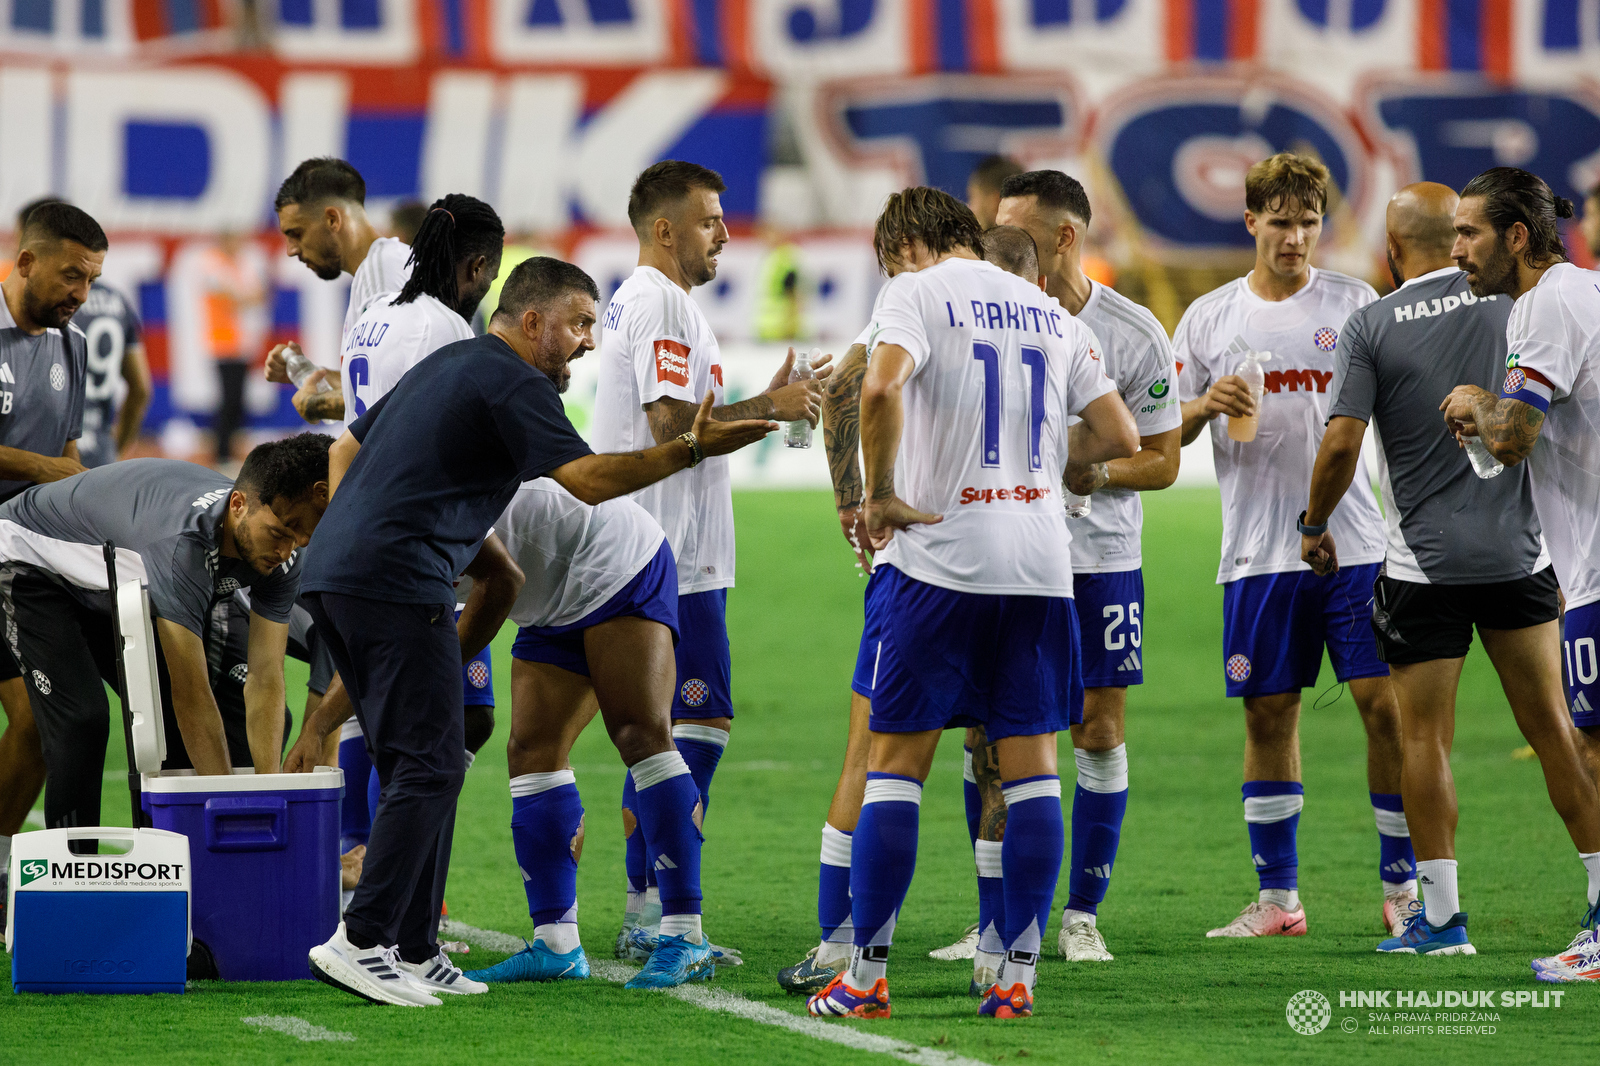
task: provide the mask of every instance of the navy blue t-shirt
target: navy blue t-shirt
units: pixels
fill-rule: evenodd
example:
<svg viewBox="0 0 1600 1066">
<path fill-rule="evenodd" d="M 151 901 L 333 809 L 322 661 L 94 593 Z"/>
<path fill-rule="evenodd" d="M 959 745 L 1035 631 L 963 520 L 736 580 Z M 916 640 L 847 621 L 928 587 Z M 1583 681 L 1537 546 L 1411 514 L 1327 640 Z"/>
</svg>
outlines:
<svg viewBox="0 0 1600 1066">
<path fill-rule="evenodd" d="M 410 369 L 394 388 L 347 428 L 362 445 L 315 532 L 300 585 L 304 592 L 333 592 L 398 603 L 454 604 L 454 580 L 474 558 L 483 540 L 522 482 L 533 480 L 566 463 L 593 453 L 567 418 L 555 384 L 494 335 L 486 335 L 444 346 Z"/>
</svg>

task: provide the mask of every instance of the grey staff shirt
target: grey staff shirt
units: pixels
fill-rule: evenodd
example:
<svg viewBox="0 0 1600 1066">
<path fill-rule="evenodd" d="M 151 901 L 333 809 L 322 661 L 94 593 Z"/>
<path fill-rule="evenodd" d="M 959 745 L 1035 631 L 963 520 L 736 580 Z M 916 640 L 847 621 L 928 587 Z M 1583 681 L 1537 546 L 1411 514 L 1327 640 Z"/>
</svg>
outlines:
<svg viewBox="0 0 1600 1066">
<path fill-rule="evenodd" d="M 1444 422 L 1438 405 L 1459 384 L 1473 384 L 1495 393 L 1505 375 L 1507 322 L 1513 304 L 1506 296 L 1473 298 L 1464 273 L 1451 266 L 1409 280 L 1395 292 L 1352 313 L 1339 335 L 1329 417 L 1354 417 L 1372 425 L 1379 451 L 1379 474 L 1386 529 L 1385 574 L 1394 579 L 1421 583 L 1467 585 L 1506 581 L 1528 576 L 1550 564 L 1542 544 L 1525 463 L 1507 468 L 1493 479 L 1479 479 Z"/>
<path fill-rule="evenodd" d="M 107 539 L 116 545 L 119 583 L 137 577 L 147 584 L 155 613 L 203 637 L 211 605 L 243 588 L 250 588 L 252 612 L 270 621 L 288 623 L 299 588 L 302 560 L 299 552 L 264 576 L 243 560 L 220 555 L 224 519 L 233 482 L 208 468 L 177 460 L 148 458 L 127 460 L 52 483 L 35 486 L 0 506 L 0 568 L 23 568 L 51 575 L 88 608 L 105 611 L 107 578 L 102 546 Z"/>
<path fill-rule="evenodd" d="M 18 327 L 4 298 L 0 296 L 0 445 L 51 457 L 61 456 L 68 442 L 81 436 L 86 387 L 87 359 L 86 337 L 82 330 L 69 321 L 65 331 L 53 328 L 34 336 Z M 34 483 L 26 481 L 0 479 L 0 500 L 7 500 Z"/>
</svg>

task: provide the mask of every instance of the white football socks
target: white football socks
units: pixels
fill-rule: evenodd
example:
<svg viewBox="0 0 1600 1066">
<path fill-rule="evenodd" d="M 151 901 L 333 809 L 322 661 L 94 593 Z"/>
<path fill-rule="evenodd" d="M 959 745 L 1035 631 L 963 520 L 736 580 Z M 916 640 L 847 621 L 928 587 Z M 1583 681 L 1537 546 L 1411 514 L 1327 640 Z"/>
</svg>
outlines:
<svg viewBox="0 0 1600 1066">
<path fill-rule="evenodd" d="M 659 935 L 663 937 L 678 936 L 686 936 L 690 942 L 697 944 L 703 943 L 702 926 L 702 915 L 694 914 L 663 915 L 660 920 Z"/>
<path fill-rule="evenodd" d="M 1259 894 L 1259 902 L 1275 904 L 1285 911 L 1291 913 L 1299 909 L 1299 899 L 1297 887 L 1289 889 L 1260 889 Z"/>
<path fill-rule="evenodd" d="M 1600 852 L 1594 853 L 1579 853 L 1579 857 L 1586 869 L 1588 881 L 1587 892 L 1587 900 L 1592 908 L 1600 899 Z"/>
<path fill-rule="evenodd" d="M 1460 909 L 1457 876 L 1457 861 L 1453 859 L 1418 860 L 1418 882 L 1422 892 L 1426 919 L 1430 926 L 1437 928 L 1448 922 Z"/>
<path fill-rule="evenodd" d="M 566 954 L 581 946 L 578 925 L 574 922 L 555 922 L 536 926 L 534 939 L 543 942 L 547 949 L 558 954 Z"/>
<path fill-rule="evenodd" d="M 1076 922 L 1085 922 L 1092 928 L 1096 928 L 1097 914 L 1079 911 L 1068 908 L 1063 910 L 1062 924 L 1064 928 L 1070 926 Z"/>
</svg>

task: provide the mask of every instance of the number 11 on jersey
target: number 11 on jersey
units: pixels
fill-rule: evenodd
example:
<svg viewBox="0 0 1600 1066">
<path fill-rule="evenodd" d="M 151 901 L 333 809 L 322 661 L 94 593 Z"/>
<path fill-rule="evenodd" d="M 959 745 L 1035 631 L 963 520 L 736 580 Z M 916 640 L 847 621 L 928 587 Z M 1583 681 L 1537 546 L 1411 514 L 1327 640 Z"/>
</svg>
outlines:
<svg viewBox="0 0 1600 1066">
<path fill-rule="evenodd" d="M 987 341 L 973 341 L 973 357 L 982 364 L 984 375 L 984 402 L 982 467 L 995 468 L 1000 467 L 999 448 L 1003 407 L 1002 389 L 1003 375 L 1000 363 L 1000 351 Z M 1021 361 L 1029 370 L 1028 442 L 1030 471 L 1041 471 L 1041 436 L 1045 413 L 1046 387 L 1046 357 L 1044 351 L 1036 347 L 1022 346 L 1020 352 Z"/>
</svg>

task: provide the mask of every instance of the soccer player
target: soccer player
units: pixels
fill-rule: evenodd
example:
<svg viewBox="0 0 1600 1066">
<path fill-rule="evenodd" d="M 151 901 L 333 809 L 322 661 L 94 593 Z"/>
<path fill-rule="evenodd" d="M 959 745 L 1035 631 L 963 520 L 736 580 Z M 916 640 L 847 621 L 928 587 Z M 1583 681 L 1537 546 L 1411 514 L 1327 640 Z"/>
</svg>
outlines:
<svg viewBox="0 0 1600 1066">
<path fill-rule="evenodd" d="M 714 393 L 714 419 L 818 420 L 826 360 L 813 380 L 788 383 L 793 351 L 764 393 L 725 406 L 718 342 L 690 291 L 716 277 L 718 254 L 729 239 L 718 195 L 726 188 L 718 173 L 692 163 L 670 160 L 653 164 L 638 176 L 629 195 L 628 214 L 640 244 L 637 269 L 617 290 L 605 309 L 593 437 L 601 449 L 634 450 L 671 441 L 690 427 L 706 390 Z M 731 667 L 726 626 L 726 595 L 735 580 L 735 547 L 730 482 L 726 460 L 717 459 L 651 486 L 636 498 L 665 531 L 678 567 L 677 690 L 673 700 L 674 739 L 692 771 L 704 811 L 708 811 L 712 777 L 729 739 L 732 718 Z M 649 872 L 643 839 L 637 834 L 636 781 L 626 778 L 622 798 L 628 896 L 617 944 L 618 957 L 639 958 L 649 933 L 635 946 L 634 929 L 656 923 L 655 903 L 646 911 Z"/>
<path fill-rule="evenodd" d="M 490 641 L 506 613 L 484 610 L 476 588 L 458 622 L 454 617 L 454 579 L 476 555 L 484 536 L 523 482 L 548 475 L 585 503 L 598 504 L 755 441 L 777 427 L 768 421 L 719 422 L 711 418 L 709 393 L 687 431 L 659 446 L 622 455 L 594 455 L 566 418 L 558 392 L 571 379 L 567 363 L 591 348 L 598 292 L 586 273 L 557 259 L 539 258 L 524 262 L 513 275 L 532 271 L 523 303 L 503 298 L 488 335 L 444 346 L 412 368 L 390 392 L 350 425 L 330 453 L 332 502 L 306 566 L 306 596 L 372 749 L 383 787 L 360 884 L 337 932 L 309 954 L 314 977 L 373 1002 L 416 1006 L 440 1003 L 432 991 L 483 992 L 488 986 L 465 978 L 438 948 L 437 933 L 457 798 L 465 772 L 460 666 Z M 315 757 L 331 728 L 320 705 L 291 753 L 291 768 Z"/>
<path fill-rule="evenodd" d="M 9 499 L 31 486 L 71 477 L 84 469 L 78 451 L 85 402 L 86 344 L 84 333 L 70 321 L 89 297 L 91 284 L 100 273 L 108 243 L 102 228 L 82 210 L 57 201 L 30 206 L 19 223 L 19 252 L 0 289 L 0 433 L 0 500 Z M 8 641 L 0 642 L 0 702 L 7 716 L 6 732 L 0 738 L 0 870 L 8 864 L 12 834 L 18 832 L 45 782 L 46 766 L 41 753 L 41 735 L 29 702 L 28 689 Z M 0 895 L 6 879 L 0 874 Z"/>
<path fill-rule="evenodd" d="M 203 637 L 213 604 L 243 586 L 253 590 L 246 699 L 250 753 L 258 773 L 278 771 L 284 729 L 284 657 L 288 619 L 301 578 L 300 549 L 306 546 L 327 502 L 327 436 L 307 434 L 258 446 L 249 454 L 235 482 L 203 466 L 166 459 L 132 459 L 28 490 L 0 507 L 0 591 L 11 649 L 24 668 L 49 772 L 44 802 L 48 827 L 100 825 L 100 797 L 109 712 L 103 679 L 116 680 L 104 546 L 109 540 L 118 548 L 118 580 L 140 579 L 148 584 L 163 671 L 169 767 L 221 775 L 232 771 L 223 725 L 212 691 Z"/>
<path fill-rule="evenodd" d="M 1572 216 L 1572 205 L 1536 176 L 1518 168 L 1496 167 L 1479 174 L 1463 188 L 1455 216 L 1456 239 L 1451 252 L 1476 297 L 1505 294 L 1515 300 L 1507 328 L 1507 372 L 1499 394 L 1471 384 L 1458 384 L 1441 403 L 1448 426 L 1462 436 L 1477 436 L 1497 460 L 1511 467 L 1526 460 L 1533 502 L 1565 600 L 1565 643 L 1572 721 L 1584 737 L 1558 726 L 1559 704 L 1549 700 L 1518 722 L 1543 763 L 1551 799 L 1566 824 L 1588 875 L 1587 906 L 1580 934 L 1563 954 L 1534 961 L 1534 970 L 1546 981 L 1600 980 L 1600 803 L 1574 746 L 1594 743 L 1600 733 L 1600 663 L 1595 654 L 1600 632 L 1600 332 L 1600 274 L 1567 263 L 1558 221 Z M 1431 887 L 1424 890 L 1429 927 L 1437 914 L 1459 910 L 1454 863 L 1449 861 L 1437 910 Z M 1454 823 L 1445 746 L 1430 760 L 1449 829 Z M 1539 676 L 1553 679 L 1561 665 L 1546 631 Z M 1454 855 L 1449 836 L 1441 834 L 1438 859 Z M 1407 780 L 1414 764 L 1408 750 Z"/>
<path fill-rule="evenodd" d="M 1075 469 L 1067 484 L 1072 493 L 1092 496 L 1091 512 L 1071 526 L 1074 602 L 1082 635 L 1084 699 L 1083 722 L 1071 728 L 1078 779 L 1073 801 L 1068 900 L 1063 913 L 1057 948 L 1068 961 L 1110 961 L 1112 957 L 1097 926 L 1097 910 L 1109 887 L 1128 796 L 1128 766 L 1124 729 L 1128 686 L 1143 684 L 1142 631 L 1144 600 L 1140 541 L 1143 514 L 1139 492 L 1165 489 L 1175 481 L 1179 468 L 1182 415 L 1177 402 L 1177 369 L 1165 329 L 1150 311 L 1083 274 L 1082 257 L 1092 213 L 1082 183 L 1059 171 L 1043 169 L 1008 178 L 1002 188 L 998 222 L 1023 228 L 1033 239 L 1046 290 L 1100 339 L 1104 368 L 1139 428 L 1140 448 L 1132 457 Z M 999 844 L 985 836 L 977 846 L 987 850 L 991 877 L 997 874 Z M 992 768 L 994 761 L 973 745 L 975 767 Z M 996 816 L 986 811 L 982 825 L 987 831 Z M 992 808 L 994 787 L 980 793 Z"/>
<path fill-rule="evenodd" d="M 507 747 L 513 813 L 512 836 L 534 927 L 533 944 L 493 967 L 466 975 L 487 982 L 586 978 L 591 971 L 578 936 L 576 875 L 584 834 L 584 813 L 569 758 L 572 744 L 600 709 L 608 733 L 635 781 L 639 823 L 664 909 L 659 938 L 642 971 L 627 982 L 629 988 L 670 987 L 714 974 L 713 951 L 701 927 L 699 796 L 687 763 L 674 745 L 670 712 L 676 675 L 673 645 L 677 639 L 676 564 L 660 526 L 633 500 L 617 499 L 590 508 L 548 478 L 524 484 L 494 528 L 529 579 L 511 612 L 520 629 L 513 648 L 511 733 Z"/>
<path fill-rule="evenodd" d="M 1006 181 L 1023 172 L 1022 166 L 1008 156 L 993 154 L 982 159 L 970 174 L 967 183 L 967 204 L 977 218 L 981 227 L 986 230 L 996 224 L 997 210 L 1003 194 L 1002 189 Z"/>
<path fill-rule="evenodd" d="M 1245 223 L 1257 246 L 1254 270 L 1190 304 L 1175 334 L 1185 444 L 1209 425 L 1223 502 L 1223 537 L 1218 582 L 1224 586 L 1224 653 L 1227 696 L 1245 698 L 1244 814 L 1261 893 L 1233 921 L 1206 934 L 1213 937 L 1298 936 L 1306 933 L 1306 914 L 1298 895 L 1297 827 L 1303 804 L 1298 733 L 1302 689 L 1315 684 L 1325 645 L 1339 681 L 1348 684 L 1367 734 L 1369 792 L 1376 812 L 1397 809 L 1400 779 L 1399 718 L 1386 667 L 1378 657 L 1366 609 L 1384 550 L 1383 523 L 1363 460 L 1357 460 L 1353 487 L 1328 521 L 1347 557 L 1338 574 L 1322 580 L 1303 563 L 1296 527 L 1323 430 L 1339 329 L 1351 313 L 1377 297 L 1363 281 L 1311 266 L 1330 192 L 1328 170 L 1311 157 L 1282 153 L 1252 165 L 1245 179 Z M 1271 352 L 1262 403 L 1255 401 L 1235 368 L 1249 350 Z M 1254 441 L 1236 442 L 1219 415 L 1260 421 Z M 1380 835 L 1382 863 L 1409 856 L 1409 844 L 1393 843 Z M 1385 889 L 1384 927 L 1393 930 L 1399 907 Z"/>
<path fill-rule="evenodd" d="M 400 291 L 409 275 L 410 248 L 396 237 L 383 237 L 364 211 L 366 188 L 362 175 L 348 162 L 333 158 L 314 158 L 303 161 L 280 186 L 274 202 L 280 229 L 287 242 L 287 255 L 300 260 L 320 278 L 330 282 L 346 272 L 352 276 L 344 328 L 346 335 L 365 309 L 380 295 Z M 343 394 L 326 372 L 312 375 L 292 397 L 297 411 L 309 422 L 340 421 L 348 417 Z M 265 365 L 266 380 L 291 384 L 285 361 L 286 344 L 270 350 Z M 336 386 L 319 392 L 320 384 Z"/>
<path fill-rule="evenodd" d="M 1313 470 L 1301 555 L 1319 575 L 1338 571 L 1336 538 L 1324 528 L 1354 475 L 1368 422 L 1378 434 L 1388 545 L 1375 590 L 1373 620 L 1380 656 L 1390 666 L 1407 751 L 1401 783 L 1403 806 L 1384 796 L 1372 798 L 1386 852 L 1379 874 L 1392 897 L 1398 884 L 1422 882 L 1426 915 L 1410 905 L 1399 909 L 1407 924 L 1378 950 L 1425 954 L 1472 954 L 1464 916 L 1456 913 L 1454 837 L 1456 802 L 1447 760 L 1454 729 L 1455 694 L 1475 623 L 1520 725 L 1544 760 L 1551 790 L 1570 791 L 1571 747 L 1560 668 L 1557 582 L 1542 543 L 1525 467 L 1515 466 L 1488 480 L 1476 476 L 1464 451 L 1432 421 L 1440 397 L 1464 380 L 1492 386 L 1502 374 L 1511 301 L 1500 295 L 1479 300 L 1451 259 L 1457 194 L 1444 185 L 1420 182 L 1397 191 L 1387 208 L 1387 254 L 1397 291 L 1351 314 L 1339 337 L 1327 428 Z M 1410 831 L 1419 857 L 1413 881 L 1411 852 L 1402 838 Z"/>
<path fill-rule="evenodd" d="M 978 259 L 981 230 L 969 208 L 937 189 L 915 188 L 892 195 L 874 230 L 879 263 L 895 260 L 906 272 L 888 285 L 874 320 L 878 332 L 860 397 L 867 520 L 884 586 L 873 605 L 880 615 L 864 803 L 852 840 L 851 888 L 854 949 L 851 967 L 807 1002 L 812 1014 L 889 1017 L 886 957 L 915 863 L 920 793 L 942 730 L 951 724 L 983 724 L 997 745 L 1009 812 L 1004 851 L 1007 956 L 1002 974 L 980 1007 L 980 1014 L 1009 1018 L 1030 1014 L 1038 954 L 1064 849 L 1054 733 L 1082 715 L 1068 532 L 1058 503 L 1068 456 L 1068 416 L 1084 420 L 1070 435 L 1076 459 L 1090 463 L 1133 454 L 1138 432 L 1101 367 L 1093 334 L 1028 283 Z"/>
<path fill-rule="evenodd" d="M 90 289 L 88 298 L 72 320 L 85 334 L 87 346 L 87 367 L 82 436 L 79 441 L 81 462 L 88 468 L 112 463 L 136 441 L 151 398 L 151 376 L 142 339 L 140 318 L 131 301 L 119 291 L 97 280 Z M 124 392 L 119 406 L 118 391 Z"/>
</svg>

